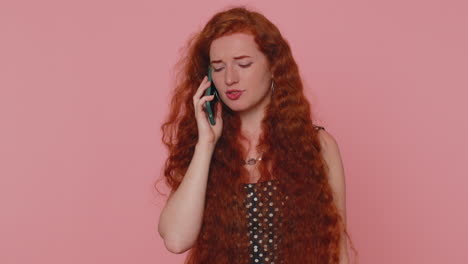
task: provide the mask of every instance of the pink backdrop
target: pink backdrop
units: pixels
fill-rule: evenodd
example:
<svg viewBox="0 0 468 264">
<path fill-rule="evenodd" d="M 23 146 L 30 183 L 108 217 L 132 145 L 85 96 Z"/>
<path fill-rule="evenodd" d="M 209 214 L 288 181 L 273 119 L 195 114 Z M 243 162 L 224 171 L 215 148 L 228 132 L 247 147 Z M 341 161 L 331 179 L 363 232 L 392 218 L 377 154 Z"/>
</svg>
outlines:
<svg viewBox="0 0 468 264">
<path fill-rule="evenodd" d="M 348 225 L 362 264 L 425 263 L 465 263 L 467 258 L 468 212 L 467 200 L 463 194 L 468 182 L 465 171 L 468 158 L 467 88 L 468 52 L 466 1 L 450 1 L 282 1 L 168 1 L 166 5 L 156 1 L 35 1 L 1 0 L 0 10 L 0 264 L 47 263 L 181 263 L 186 254 L 176 255 L 167 252 L 157 232 L 158 217 L 164 201 L 153 189 L 152 184 L 160 175 L 165 152 L 160 141 L 160 125 L 166 112 L 173 66 L 189 35 L 200 29 L 213 13 L 232 3 L 251 3 L 250 7 L 260 10 L 278 26 L 290 44 L 301 71 L 312 106 L 320 122 L 338 141 L 344 161 L 347 185 Z M 161 190 L 167 190 L 161 182 Z"/>
</svg>

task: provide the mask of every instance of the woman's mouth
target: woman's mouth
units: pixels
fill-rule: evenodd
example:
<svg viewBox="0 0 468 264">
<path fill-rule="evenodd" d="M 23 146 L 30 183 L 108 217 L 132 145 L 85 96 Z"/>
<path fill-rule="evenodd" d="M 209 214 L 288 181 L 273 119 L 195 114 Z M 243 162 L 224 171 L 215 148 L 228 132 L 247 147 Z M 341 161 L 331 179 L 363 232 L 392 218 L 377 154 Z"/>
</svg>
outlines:
<svg viewBox="0 0 468 264">
<path fill-rule="evenodd" d="M 242 95 L 243 91 L 239 90 L 229 90 L 226 92 L 226 96 L 231 100 L 235 100 L 240 99 L 238 98 Z"/>
</svg>

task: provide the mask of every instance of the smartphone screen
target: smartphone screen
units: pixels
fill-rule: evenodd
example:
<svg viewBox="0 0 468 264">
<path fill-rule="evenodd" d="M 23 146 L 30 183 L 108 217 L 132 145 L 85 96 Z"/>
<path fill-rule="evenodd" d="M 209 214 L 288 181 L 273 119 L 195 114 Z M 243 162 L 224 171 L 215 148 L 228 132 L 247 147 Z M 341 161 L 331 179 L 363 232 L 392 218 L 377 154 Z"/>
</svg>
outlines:
<svg viewBox="0 0 468 264">
<path fill-rule="evenodd" d="M 216 103 L 218 100 L 218 96 L 217 91 L 212 80 L 212 69 L 210 65 L 208 68 L 208 81 L 212 84 L 207 88 L 205 92 L 205 95 L 209 96 L 210 95 L 215 95 L 214 99 L 212 101 L 208 101 L 205 103 L 207 114 L 207 116 L 211 125 L 215 125 L 216 124 L 215 119 L 216 114 L 215 113 L 215 107 Z"/>
</svg>

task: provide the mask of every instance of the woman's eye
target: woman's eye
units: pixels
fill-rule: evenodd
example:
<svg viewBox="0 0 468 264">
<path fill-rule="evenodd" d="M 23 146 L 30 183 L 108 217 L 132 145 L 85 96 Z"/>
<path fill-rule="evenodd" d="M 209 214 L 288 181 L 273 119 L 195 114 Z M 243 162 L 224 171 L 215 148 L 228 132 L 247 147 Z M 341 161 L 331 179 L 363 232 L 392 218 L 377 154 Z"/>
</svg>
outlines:
<svg viewBox="0 0 468 264">
<path fill-rule="evenodd" d="M 243 68 L 247 68 L 251 66 L 250 65 L 253 63 L 250 63 L 246 64 L 239 64 L 239 66 Z M 224 67 L 218 69 L 214 68 L 213 69 L 214 72 L 218 72 L 224 69 Z"/>
</svg>

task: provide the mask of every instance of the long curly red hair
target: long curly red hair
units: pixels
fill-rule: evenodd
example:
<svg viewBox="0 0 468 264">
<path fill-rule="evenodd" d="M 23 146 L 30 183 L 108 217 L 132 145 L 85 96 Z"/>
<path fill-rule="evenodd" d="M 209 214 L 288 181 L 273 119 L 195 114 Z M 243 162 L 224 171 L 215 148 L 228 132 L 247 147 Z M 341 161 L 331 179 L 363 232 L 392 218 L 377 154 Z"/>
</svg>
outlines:
<svg viewBox="0 0 468 264">
<path fill-rule="evenodd" d="M 328 168 L 322 156 L 318 133 L 314 128 L 309 103 L 303 92 L 303 86 L 296 63 L 292 55 L 289 45 L 275 25 L 261 14 L 241 6 L 216 13 L 201 31 L 191 37 L 184 55 L 178 65 L 182 67 L 178 76 L 170 107 L 170 113 L 161 128 L 163 134 L 162 139 L 169 152 L 164 168 L 165 181 L 174 192 L 180 184 L 193 156 L 198 137 L 198 133 L 192 98 L 205 75 L 210 61 L 209 50 L 212 41 L 219 37 L 239 32 L 252 34 L 259 49 L 267 58 L 274 77 L 275 89 L 261 125 L 262 131 L 257 149 L 263 156 L 259 166 L 261 177 L 259 181 L 278 180 L 280 184 L 275 195 L 288 198 L 281 209 L 280 228 L 276 231 L 280 237 L 276 263 L 338 263 L 340 254 L 340 240 L 343 233 L 349 238 L 345 224 L 336 207 L 332 191 L 327 179 Z M 248 225 L 244 210 L 245 184 L 248 180 L 248 173 L 242 164 L 246 151 L 240 143 L 241 134 L 240 130 L 241 122 L 239 116 L 223 104 L 223 130 L 215 148 L 210 166 L 202 226 L 197 240 L 187 256 L 185 264 L 232 263 L 249 263 L 249 238 L 245 235 Z"/>
</svg>

